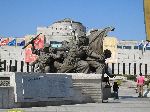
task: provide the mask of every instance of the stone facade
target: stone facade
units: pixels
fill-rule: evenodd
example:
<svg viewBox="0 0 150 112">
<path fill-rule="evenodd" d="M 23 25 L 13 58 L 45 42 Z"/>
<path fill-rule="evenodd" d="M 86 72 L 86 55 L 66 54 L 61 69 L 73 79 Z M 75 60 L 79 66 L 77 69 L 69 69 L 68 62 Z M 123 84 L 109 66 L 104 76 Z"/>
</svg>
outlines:
<svg viewBox="0 0 150 112">
<path fill-rule="evenodd" d="M 149 58 L 150 52 L 150 48 L 148 45 L 146 48 L 146 42 L 143 42 L 142 44 L 144 45 L 138 45 L 141 44 L 141 42 L 135 41 L 118 41 L 116 47 L 117 47 L 116 56 L 117 56 L 115 61 L 109 63 L 109 61 L 108 60 L 109 66 L 110 67 L 113 74 L 121 74 L 134 75 L 138 75 L 141 71 L 143 74 L 144 75 L 150 75 L 150 63 L 149 65 L 150 61 Z"/>
<path fill-rule="evenodd" d="M 25 66 L 24 61 L 25 55 L 23 48 L 22 50 L 22 46 L 1 46 L 0 49 L 0 56 L 1 60 L 6 60 L 5 71 L 9 72 L 10 70 L 11 72 L 11 66 L 17 66 L 17 71 L 20 72 L 21 71 L 21 67 L 23 63 Z M 24 71 L 28 70 L 26 68 L 24 65 L 25 68 L 23 68 L 27 70 Z"/>
<path fill-rule="evenodd" d="M 71 37 L 75 35 L 73 34 L 72 30 L 75 30 L 75 34 L 76 36 L 85 35 L 86 31 L 86 27 L 81 24 L 83 23 L 77 22 L 76 22 L 68 18 L 55 22 L 51 25 L 47 27 L 37 27 L 37 34 L 41 33 L 45 35 L 46 39 L 46 42 L 49 43 L 51 41 L 58 41 L 67 40 L 67 42 L 70 38 L 71 40 Z"/>
</svg>

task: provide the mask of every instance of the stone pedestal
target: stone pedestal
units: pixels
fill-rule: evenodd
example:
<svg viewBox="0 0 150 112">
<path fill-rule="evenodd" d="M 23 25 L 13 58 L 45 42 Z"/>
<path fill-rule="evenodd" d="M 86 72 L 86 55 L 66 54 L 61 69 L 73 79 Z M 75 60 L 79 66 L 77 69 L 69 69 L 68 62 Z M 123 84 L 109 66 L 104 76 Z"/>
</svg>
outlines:
<svg viewBox="0 0 150 112">
<path fill-rule="evenodd" d="M 101 75 L 99 74 L 84 74 L 82 73 L 78 74 L 74 73 L 60 73 L 46 73 L 48 74 L 42 73 L 37 73 L 9 72 L 0 72 L 0 108 L 10 108 L 21 107 L 38 106 L 55 105 L 68 104 L 83 103 L 98 102 L 102 102 L 103 99 L 107 99 L 110 96 L 111 92 L 108 88 L 104 89 L 103 93 L 103 97 L 102 98 L 101 85 Z"/>
</svg>

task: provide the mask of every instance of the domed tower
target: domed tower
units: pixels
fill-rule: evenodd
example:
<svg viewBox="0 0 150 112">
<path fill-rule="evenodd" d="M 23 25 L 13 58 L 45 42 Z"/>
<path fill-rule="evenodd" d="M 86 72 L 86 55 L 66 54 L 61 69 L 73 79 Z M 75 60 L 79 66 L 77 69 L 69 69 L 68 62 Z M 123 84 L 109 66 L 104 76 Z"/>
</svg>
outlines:
<svg viewBox="0 0 150 112">
<path fill-rule="evenodd" d="M 64 40 L 65 40 L 69 41 L 74 35 L 76 36 L 85 35 L 86 31 L 86 27 L 81 24 L 83 23 L 73 21 L 73 20 L 69 18 L 65 18 L 67 19 L 60 20 L 56 22 L 55 22 L 51 25 L 47 27 L 38 27 L 37 30 L 37 34 L 41 33 L 45 35 L 46 39 L 46 42 L 49 43 L 49 42 L 54 41 L 60 42 Z"/>
</svg>

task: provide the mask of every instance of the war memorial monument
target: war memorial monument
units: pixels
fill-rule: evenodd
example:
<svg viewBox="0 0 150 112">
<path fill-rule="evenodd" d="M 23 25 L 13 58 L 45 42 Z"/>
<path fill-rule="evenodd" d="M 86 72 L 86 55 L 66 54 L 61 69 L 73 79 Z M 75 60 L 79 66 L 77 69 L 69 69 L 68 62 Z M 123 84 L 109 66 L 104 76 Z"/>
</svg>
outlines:
<svg viewBox="0 0 150 112">
<path fill-rule="evenodd" d="M 1 92 L 2 96 L 1 99 L 0 108 L 5 108 L 26 107 L 39 106 L 50 105 L 73 104 L 79 103 L 102 102 L 110 97 L 111 97 L 111 88 L 106 82 L 110 79 L 104 77 L 114 77 L 108 70 L 107 64 L 105 62 L 106 59 L 111 57 L 111 51 L 107 49 L 103 51 L 103 39 L 107 36 L 108 32 L 115 30 L 113 27 L 107 27 L 100 30 L 93 30 L 89 36 L 84 35 L 76 36 L 75 34 L 75 30 L 72 30 L 73 35 L 69 42 L 65 40 L 61 42 L 63 46 L 55 48 L 50 43 L 45 43 L 43 49 L 36 49 L 34 46 L 34 41 L 41 33 L 29 41 L 22 49 L 24 49 L 30 45 L 32 46 L 32 53 L 38 56 L 36 60 L 28 64 L 32 68 L 31 72 L 16 72 L 16 69 L 12 67 L 10 72 L 0 72 L 0 80 Z M 1 63 L 6 63 L 6 62 L 1 60 Z M 3 67 L 1 67 L 1 71 L 3 71 Z"/>
</svg>

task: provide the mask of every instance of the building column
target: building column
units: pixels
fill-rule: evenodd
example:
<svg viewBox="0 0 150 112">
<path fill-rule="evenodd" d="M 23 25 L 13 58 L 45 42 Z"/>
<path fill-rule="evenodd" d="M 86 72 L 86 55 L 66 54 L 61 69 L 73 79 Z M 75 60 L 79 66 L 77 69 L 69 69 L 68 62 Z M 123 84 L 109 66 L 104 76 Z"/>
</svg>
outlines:
<svg viewBox="0 0 150 112">
<path fill-rule="evenodd" d="M 114 63 L 114 74 L 118 74 L 118 63 Z"/>
</svg>

